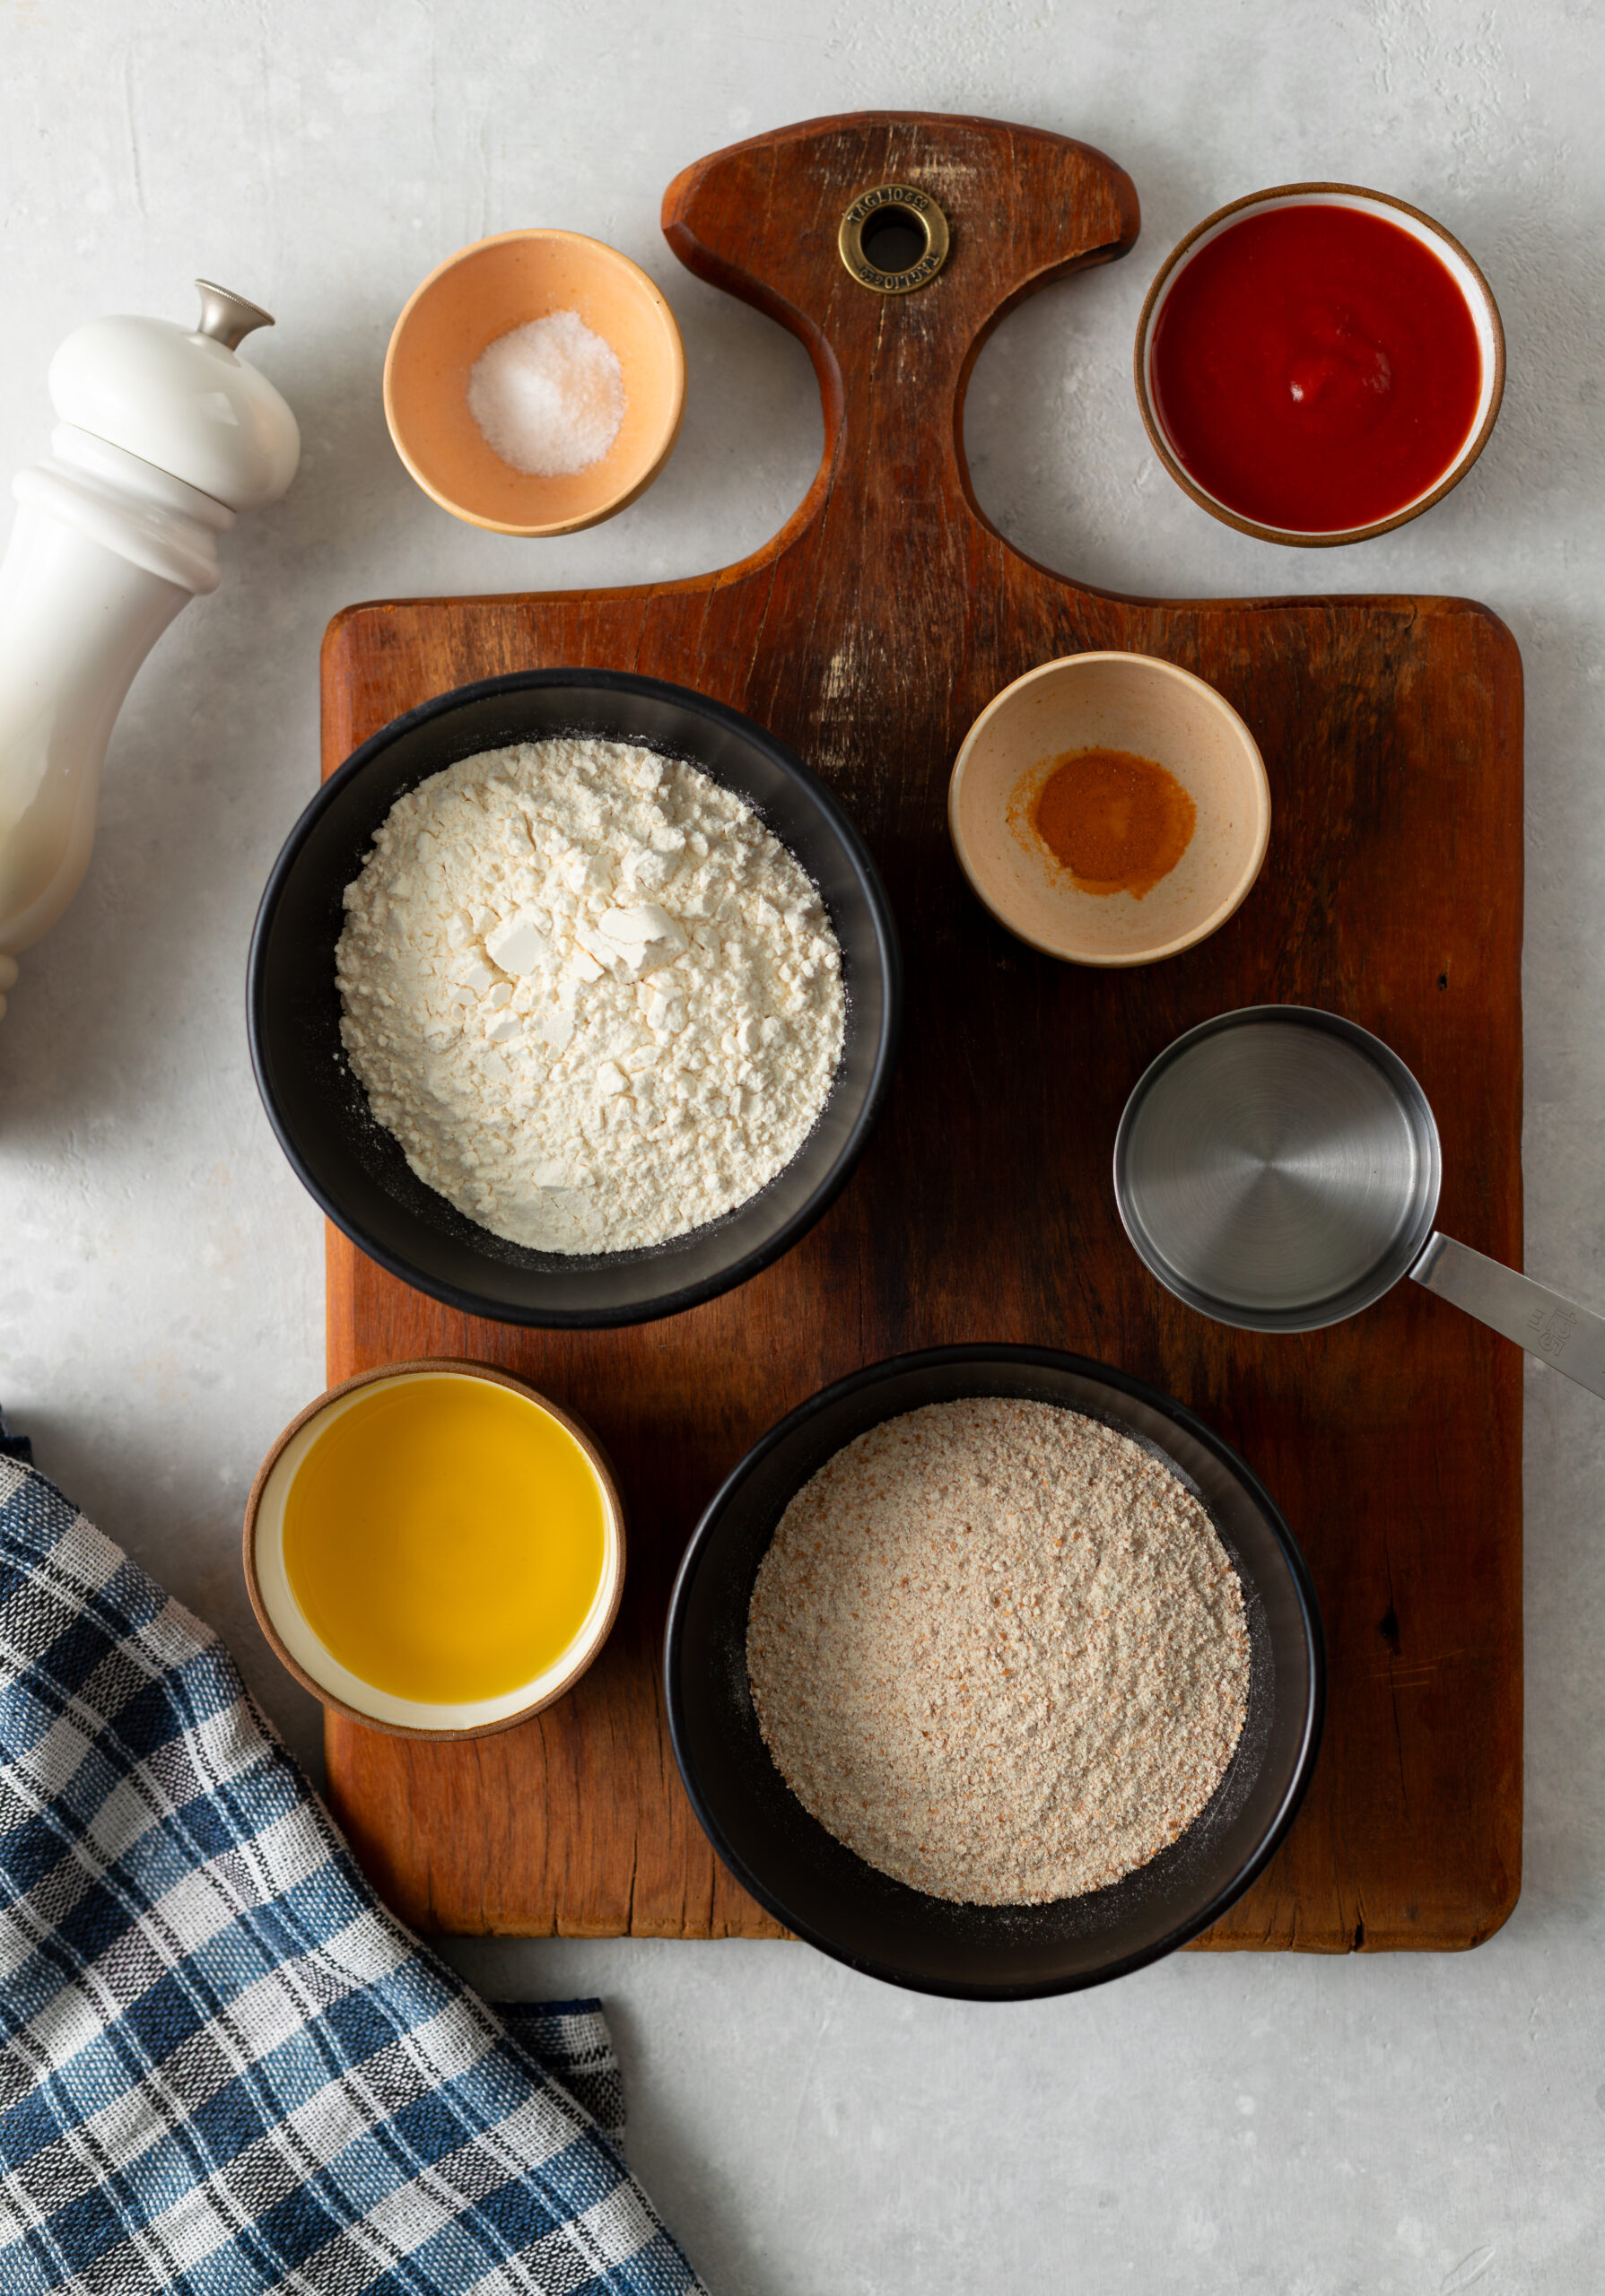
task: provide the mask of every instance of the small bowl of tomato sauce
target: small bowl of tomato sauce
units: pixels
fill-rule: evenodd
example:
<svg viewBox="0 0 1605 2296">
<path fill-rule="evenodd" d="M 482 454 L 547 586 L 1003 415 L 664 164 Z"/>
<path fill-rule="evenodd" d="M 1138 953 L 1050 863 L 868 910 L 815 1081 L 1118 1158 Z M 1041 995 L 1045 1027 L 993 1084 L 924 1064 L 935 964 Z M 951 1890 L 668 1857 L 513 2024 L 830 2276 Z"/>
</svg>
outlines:
<svg viewBox="0 0 1605 2296">
<path fill-rule="evenodd" d="M 1138 329 L 1134 378 L 1151 442 L 1173 476 L 1200 506 L 1239 530 L 1280 544 L 1320 547 L 1366 539 L 1417 516 L 1446 493 L 1475 462 L 1492 430 L 1502 396 L 1505 354 L 1499 312 L 1485 277 L 1461 244 L 1432 218 L 1391 196 L 1355 187 L 1319 183 L 1283 187 L 1242 198 L 1205 219 L 1174 249 L 1150 288 Z"/>
</svg>

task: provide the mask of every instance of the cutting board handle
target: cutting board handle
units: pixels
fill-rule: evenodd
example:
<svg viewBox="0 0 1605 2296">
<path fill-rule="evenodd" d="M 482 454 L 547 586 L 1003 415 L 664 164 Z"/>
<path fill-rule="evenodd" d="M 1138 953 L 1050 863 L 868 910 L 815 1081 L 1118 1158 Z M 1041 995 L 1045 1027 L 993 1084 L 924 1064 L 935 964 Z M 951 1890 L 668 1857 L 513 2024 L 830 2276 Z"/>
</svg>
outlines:
<svg viewBox="0 0 1605 2296">
<path fill-rule="evenodd" d="M 847 492 L 924 501 L 973 510 L 962 440 L 964 395 L 974 360 L 990 331 L 1011 308 L 1045 283 L 1127 252 L 1139 231 L 1138 196 L 1128 175 L 1095 148 L 1051 133 L 980 118 L 936 115 L 868 113 L 806 122 L 735 145 L 686 168 L 665 194 L 662 227 L 677 257 L 697 275 L 763 309 L 806 343 L 824 398 L 825 448 L 818 480 L 777 547 L 821 514 L 826 499 Z M 951 243 L 944 267 L 925 285 L 906 293 L 881 294 L 850 275 L 837 247 L 843 213 L 863 192 L 886 184 L 913 185 L 937 202 L 947 221 Z"/>
</svg>

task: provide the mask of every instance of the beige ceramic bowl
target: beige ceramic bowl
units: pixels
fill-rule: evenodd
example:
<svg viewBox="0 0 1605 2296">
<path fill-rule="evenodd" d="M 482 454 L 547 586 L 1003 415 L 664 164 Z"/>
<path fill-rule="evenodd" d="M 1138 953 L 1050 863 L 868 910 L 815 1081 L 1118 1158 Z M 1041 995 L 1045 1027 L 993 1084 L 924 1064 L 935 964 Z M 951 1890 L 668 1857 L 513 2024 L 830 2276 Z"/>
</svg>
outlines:
<svg viewBox="0 0 1605 2296">
<path fill-rule="evenodd" d="M 394 1735 L 438 1739 L 460 1739 L 488 1735 L 528 1719 L 565 1693 L 589 1667 L 606 1641 L 620 1606 L 624 1567 L 624 1521 L 621 1501 L 606 1458 L 587 1429 L 536 1391 L 493 1367 L 454 1360 L 419 1360 L 368 1372 L 333 1388 L 308 1407 L 283 1431 L 263 1463 L 249 1495 L 244 1526 L 244 1564 L 249 1595 L 262 1631 L 282 1664 L 322 1703 L 363 1724 Z M 290 1584 L 283 1560 L 284 1505 L 295 1474 L 316 1440 L 335 1418 L 374 1387 L 440 1376 L 483 1380 L 504 1387 L 559 1423 L 585 1453 L 603 1500 L 606 1544 L 600 1585 L 579 1634 L 546 1673 L 495 1698 L 473 1703 L 432 1704 L 387 1693 L 350 1671 L 327 1648 L 301 1610 Z"/>
<path fill-rule="evenodd" d="M 667 303 L 646 274 L 617 250 L 575 232 L 538 229 L 509 232 L 478 242 L 448 259 L 415 291 L 396 324 L 386 359 L 383 397 L 390 432 L 402 459 L 424 491 L 451 513 L 484 527 L 519 535 L 553 535 L 596 524 L 621 510 L 650 483 L 674 448 L 684 410 L 685 361 L 680 333 Z M 621 429 L 608 454 L 589 468 L 569 477 L 526 475 L 502 460 L 486 443 L 467 407 L 471 368 L 489 344 L 520 326 L 560 310 L 571 310 L 611 344 L 621 363 L 626 406 Z"/>
<path fill-rule="evenodd" d="M 1049 663 L 1025 674 L 999 694 L 973 724 L 957 756 L 949 791 L 949 828 L 957 857 L 974 891 L 999 922 L 1027 944 L 1056 958 L 1097 967 L 1144 964 L 1184 951 L 1218 928 L 1243 902 L 1259 874 L 1269 839 L 1269 787 L 1260 751 L 1243 721 L 1211 686 L 1174 665 L 1135 653 L 1087 653 Z M 1111 748 L 1156 761 L 1179 780 L 1197 808 L 1195 831 L 1175 867 L 1142 896 L 1084 891 L 1020 816 L 1058 758 L 1090 748 Z"/>
</svg>

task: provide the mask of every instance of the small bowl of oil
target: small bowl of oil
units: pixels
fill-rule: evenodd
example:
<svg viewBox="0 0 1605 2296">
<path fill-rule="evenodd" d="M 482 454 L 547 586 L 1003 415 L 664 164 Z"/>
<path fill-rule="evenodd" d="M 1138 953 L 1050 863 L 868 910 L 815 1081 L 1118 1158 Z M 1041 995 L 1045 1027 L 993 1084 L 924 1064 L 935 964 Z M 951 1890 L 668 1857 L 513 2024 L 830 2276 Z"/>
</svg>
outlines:
<svg viewBox="0 0 1605 2296">
<path fill-rule="evenodd" d="M 949 786 L 948 822 L 955 855 L 979 900 L 1017 938 L 1060 960 L 1105 968 L 1147 964 L 1191 948 L 1223 926 L 1249 894 L 1266 856 L 1271 819 L 1269 784 L 1260 750 L 1244 721 L 1217 690 L 1179 665 L 1138 653 L 1090 652 L 1041 665 L 1001 691 L 974 721 L 959 752 Z"/>
<path fill-rule="evenodd" d="M 290 1423 L 264 1461 L 247 1504 L 244 1568 L 253 1609 L 275 1656 L 319 1700 L 367 1726 L 399 1735 L 454 1739 L 487 1735 L 526 1720 L 567 1692 L 598 1655 L 618 1613 L 624 1568 L 624 1510 L 606 1460 L 584 1426 L 531 1388 L 493 1367 L 452 1360 L 387 1366 L 331 1389 Z"/>
</svg>

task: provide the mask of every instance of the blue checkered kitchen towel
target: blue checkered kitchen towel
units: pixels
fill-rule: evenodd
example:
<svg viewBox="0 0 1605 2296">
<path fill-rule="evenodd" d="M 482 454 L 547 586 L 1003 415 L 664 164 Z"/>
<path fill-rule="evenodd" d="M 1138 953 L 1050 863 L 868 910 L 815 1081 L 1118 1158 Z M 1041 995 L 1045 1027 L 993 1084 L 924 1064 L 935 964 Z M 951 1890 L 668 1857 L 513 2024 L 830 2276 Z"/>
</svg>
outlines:
<svg viewBox="0 0 1605 2296">
<path fill-rule="evenodd" d="M 0 2296 L 241 2295 L 274 2289 L 310 2296 L 499 2296 L 528 2290 L 573 2296 L 681 2296 L 702 2287 L 603 2131 L 619 2118 L 611 2048 L 596 2004 L 561 2005 L 502 2023 L 377 1903 L 311 1790 L 255 1709 L 225 1648 L 23 1462 L 14 1440 L 0 1457 Z"/>
</svg>

